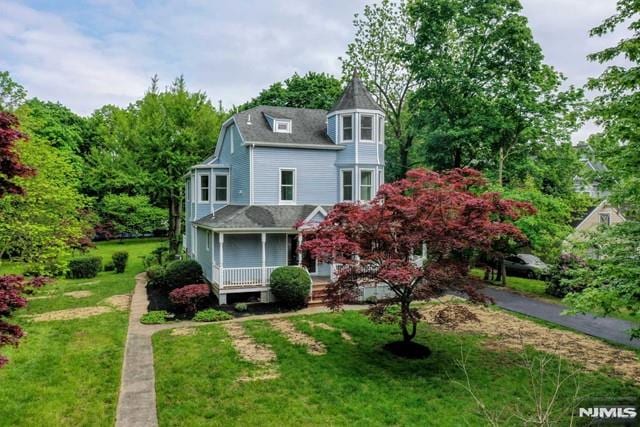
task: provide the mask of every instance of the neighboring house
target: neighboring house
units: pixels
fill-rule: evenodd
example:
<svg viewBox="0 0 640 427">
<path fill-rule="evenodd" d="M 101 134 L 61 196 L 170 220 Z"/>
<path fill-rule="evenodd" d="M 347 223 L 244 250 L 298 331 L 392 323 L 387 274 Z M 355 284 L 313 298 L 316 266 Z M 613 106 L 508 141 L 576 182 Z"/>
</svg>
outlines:
<svg viewBox="0 0 640 427">
<path fill-rule="evenodd" d="M 606 166 L 595 159 L 593 148 L 589 145 L 583 142 L 582 142 L 574 146 L 580 156 L 580 160 L 588 172 L 596 175 L 601 172 L 606 171 Z M 597 178 L 591 179 L 586 179 L 580 176 L 576 176 L 573 178 L 574 186 L 574 190 L 579 193 L 585 193 L 596 199 L 600 199 L 608 196 L 609 192 L 601 190 Z"/>
<path fill-rule="evenodd" d="M 339 100 L 330 111 L 309 109 L 260 106 L 237 113 L 223 124 L 214 154 L 191 168 L 186 178 L 186 230 L 183 240 L 188 256 L 200 263 L 221 304 L 226 303 L 228 294 L 252 293 L 265 302 L 270 301 L 269 278 L 272 271 L 279 266 L 298 265 L 305 267 L 315 282 L 328 282 L 335 266 L 319 263 L 307 253 L 299 253 L 298 248 L 302 242 L 299 228 L 322 221 L 335 203 L 367 201 L 373 198 L 384 179 L 384 113 L 358 77 L 354 76 Z"/>
<path fill-rule="evenodd" d="M 603 200 L 586 211 L 576 220 L 572 224 L 575 230 L 567 239 L 569 241 L 575 241 L 582 240 L 587 232 L 595 230 L 598 226 L 605 225 L 613 225 L 626 221 L 620 210 L 610 205 L 607 200 Z"/>
</svg>

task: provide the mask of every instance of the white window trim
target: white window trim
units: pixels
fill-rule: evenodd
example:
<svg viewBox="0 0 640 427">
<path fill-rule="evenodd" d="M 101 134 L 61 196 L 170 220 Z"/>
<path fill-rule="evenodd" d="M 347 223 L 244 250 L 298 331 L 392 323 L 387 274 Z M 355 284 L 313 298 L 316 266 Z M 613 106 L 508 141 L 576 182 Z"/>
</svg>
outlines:
<svg viewBox="0 0 640 427">
<path fill-rule="evenodd" d="M 213 183 L 213 197 L 212 199 L 214 203 L 229 203 L 230 187 L 230 178 L 228 173 L 216 173 L 212 176 L 214 176 Z M 226 176 L 226 184 L 227 182 L 226 191 L 226 199 L 224 200 L 218 200 L 217 197 L 217 189 L 216 180 L 217 176 Z"/>
<path fill-rule="evenodd" d="M 356 182 L 355 174 L 355 170 L 351 168 L 340 169 L 340 202 L 352 202 L 356 201 L 355 186 L 355 180 Z M 352 200 L 345 200 L 344 195 L 344 172 L 350 171 L 352 175 L 351 183 L 352 191 Z"/>
<path fill-rule="evenodd" d="M 375 115 L 371 114 L 360 114 L 359 117 L 359 135 L 361 139 L 359 140 L 362 142 L 370 143 L 374 143 L 375 141 Z M 365 117 L 371 117 L 371 139 L 366 139 L 362 138 L 362 119 Z"/>
<path fill-rule="evenodd" d="M 291 133 L 292 131 L 292 124 L 291 120 L 279 119 L 273 119 L 273 132 L 278 133 Z M 278 129 L 278 125 L 283 123 L 286 124 L 286 130 L 282 130 Z"/>
<path fill-rule="evenodd" d="M 200 173 L 202 174 L 197 174 L 197 183 L 198 203 L 206 204 L 210 203 L 211 197 L 211 175 L 207 173 Z M 205 177 L 204 176 L 208 177 L 208 185 L 207 190 L 208 196 L 209 196 L 207 200 L 203 200 L 202 197 L 202 177 Z"/>
<path fill-rule="evenodd" d="M 191 202 L 191 180 L 189 177 L 186 181 L 185 188 L 185 198 L 186 202 Z"/>
<path fill-rule="evenodd" d="M 279 168 L 278 177 L 278 197 L 280 205 L 295 205 L 297 198 L 297 168 Z M 293 200 L 282 200 L 282 171 L 293 171 Z"/>
<path fill-rule="evenodd" d="M 339 130 L 340 142 L 346 143 L 347 142 L 353 142 L 354 140 L 355 128 L 355 114 L 351 113 L 347 113 L 349 114 L 342 114 L 338 116 L 339 118 Z M 343 118 L 347 116 L 351 116 L 351 139 L 344 139 L 344 131 Z"/>
<path fill-rule="evenodd" d="M 375 180 L 376 182 L 375 170 L 370 168 L 359 168 L 358 175 L 358 201 L 363 202 L 367 202 L 372 201 L 376 194 L 376 189 Z M 366 200 L 362 198 L 362 172 L 367 172 L 367 171 L 371 173 L 371 199 Z"/>
<path fill-rule="evenodd" d="M 377 139 L 378 143 L 383 144 L 384 142 L 384 137 L 385 123 L 384 116 L 378 114 L 377 119 L 377 128 L 378 126 L 377 133 Z"/>
</svg>

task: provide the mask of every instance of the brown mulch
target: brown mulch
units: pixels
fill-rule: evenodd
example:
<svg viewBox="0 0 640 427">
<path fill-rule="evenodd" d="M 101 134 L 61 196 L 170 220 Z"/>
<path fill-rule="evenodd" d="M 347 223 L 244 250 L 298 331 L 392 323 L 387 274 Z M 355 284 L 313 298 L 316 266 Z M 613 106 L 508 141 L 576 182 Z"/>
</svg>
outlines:
<svg viewBox="0 0 640 427">
<path fill-rule="evenodd" d="M 102 303 L 106 304 L 120 311 L 125 311 L 129 310 L 131 300 L 131 296 L 126 294 L 121 295 L 114 295 L 103 300 Z"/>
<path fill-rule="evenodd" d="M 278 320 L 273 320 L 270 322 L 273 327 L 286 337 L 288 341 L 295 345 L 299 345 L 307 347 L 307 352 L 312 355 L 324 355 L 327 351 L 323 343 L 316 340 L 312 337 L 296 329 L 293 323 L 287 320 L 280 319 Z"/>
<path fill-rule="evenodd" d="M 85 307 L 61 310 L 42 313 L 33 316 L 32 320 L 38 322 L 60 320 L 69 320 L 86 318 L 110 312 L 113 310 L 110 307 L 100 306 L 94 307 Z"/>
<path fill-rule="evenodd" d="M 190 327 L 180 327 L 178 328 L 172 329 L 170 333 L 171 336 L 192 336 L 196 334 L 197 333 L 196 328 Z"/>
<path fill-rule="evenodd" d="M 90 297 L 90 296 L 94 294 L 90 291 L 70 291 L 72 292 L 67 292 L 62 295 L 66 296 L 78 299 Z"/>
<path fill-rule="evenodd" d="M 266 363 L 274 361 L 276 359 L 276 355 L 270 346 L 259 344 L 250 336 L 245 331 L 243 326 L 238 323 L 229 323 L 222 325 L 230 337 L 233 346 L 243 360 L 253 363 Z"/>
<path fill-rule="evenodd" d="M 506 350 L 522 350 L 523 346 L 531 346 L 538 350 L 558 356 L 582 365 L 588 370 L 593 371 L 606 370 L 640 383 L 640 360 L 635 352 L 617 348 L 595 338 L 569 331 L 549 328 L 529 320 L 522 319 L 508 313 L 479 306 L 448 303 L 446 304 L 436 304 L 424 307 L 420 311 L 428 322 L 436 328 L 444 330 L 483 334 L 491 338 L 485 344 L 487 348 L 497 351 Z M 452 322 L 448 323 L 442 320 L 453 316 Z M 464 313 L 461 317 L 454 313 Z"/>
<path fill-rule="evenodd" d="M 319 322 L 315 322 L 307 320 L 302 321 L 310 325 L 311 327 L 316 328 L 322 329 L 330 331 L 338 331 L 338 329 L 332 326 L 325 323 Z M 344 340 L 352 343 L 353 341 L 352 337 L 346 332 L 340 330 L 340 334 L 342 339 Z"/>
</svg>

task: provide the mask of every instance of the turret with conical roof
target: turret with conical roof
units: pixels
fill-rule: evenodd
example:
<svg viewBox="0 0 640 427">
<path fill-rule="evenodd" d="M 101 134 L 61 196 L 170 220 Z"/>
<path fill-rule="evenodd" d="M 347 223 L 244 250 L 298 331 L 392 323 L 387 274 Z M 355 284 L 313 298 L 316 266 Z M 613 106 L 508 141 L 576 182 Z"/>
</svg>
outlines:
<svg viewBox="0 0 640 427">
<path fill-rule="evenodd" d="M 385 114 L 358 75 L 356 70 L 340 98 L 327 114 L 327 134 L 335 144 L 345 146 L 343 150 L 337 152 L 337 160 L 336 164 L 339 168 L 341 192 L 341 200 L 367 200 L 373 197 L 375 191 L 384 181 L 384 128 Z"/>
<path fill-rule="evenodd" d="M 376 102 L 359 77 L 357 70 L 354 70 L 352 78 L 346 87 L 341 97 L 330 110 L 329 114 L 335 111 L 360 109 L 363 110 L 376 110 L 382 112 L 382 110 Z"/>
</svg>

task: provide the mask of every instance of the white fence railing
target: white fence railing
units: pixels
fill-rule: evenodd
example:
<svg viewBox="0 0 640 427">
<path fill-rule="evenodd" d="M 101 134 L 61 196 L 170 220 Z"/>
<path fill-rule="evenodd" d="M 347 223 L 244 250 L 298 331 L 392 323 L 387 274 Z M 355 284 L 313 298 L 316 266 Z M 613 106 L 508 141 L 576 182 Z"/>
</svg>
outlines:
<svg viewBox="0 0 640 427">
<path fill-rule="evenodd" d="M 233 287 L 260 286 L 268 286 L 271 273 L 279 266 L 257 267 L 250 267 L 232 268 L 220 267 L 214 264 L 213 271 L 213 281 L 218 284 L 221 288 L 224 287 L 228 288 Z"/>
</svg>

